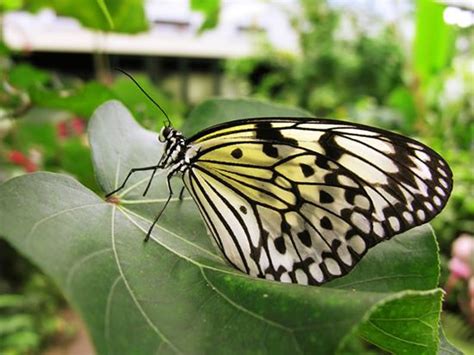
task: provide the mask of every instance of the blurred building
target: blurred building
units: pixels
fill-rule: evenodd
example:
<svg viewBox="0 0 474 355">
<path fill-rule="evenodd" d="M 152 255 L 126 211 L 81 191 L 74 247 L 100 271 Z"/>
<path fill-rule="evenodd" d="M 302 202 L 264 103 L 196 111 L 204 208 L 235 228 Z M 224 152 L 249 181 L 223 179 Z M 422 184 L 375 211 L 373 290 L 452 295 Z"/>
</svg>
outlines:
<svg viewBox="0 0 474 355">
<path fill-rule="evenodd" d="M 93 74 L 98 64 L 97 53 L 105 54 L 111 66 L 117 66 L 129 71 L 145 69 L 154 81 L 174 92 L 186 102 L 196 102 L 213 95 L 239 94 L 234 82 L 226 86 L 222 74 L 222 60 L 247 56 L 257 52 L 263 41 L 271 44 L 274 48 L 294 54 L 298 54 L 298 38 L 291 24 L 301 10 L 299 0 L 272 0 L 268 1 L 242 0 L 221 0 L 219 23 L 215 28 L 200 33 L 200 28 L 204 20 L 203 14 L 192 10 L 189 0 L 145 0 L 145 10 L 150 26 L 149 31 L 135 35 L 129 35 L 92 31 L 83 27 L 75 19 L 58 16 L 51 10 L 46 9 L 36 14 L 21 12 L 7 13 L 4 19 L 4 38 L 8 46 L 23 53 L 21 60 L 29 60 L 37 66 L 87 77 Z M 348 16 L 341 18 L 340 35 L 350 37 L 353 33 L 352 20 L 356 19 L 368 34 L 377 32 L 383 22 L 397 23 L 410 44 L 410 38 L 414 32 L 412 17 L 415 4 L 409 0 L 378 1 L 372 0 L 327 0 L 329 4 Z M 474 22 L 473 0 L 444 0 L 439 4 L 446 7 L 445 22 L 463 27 L 473 26 Z"/>
<path fill-rule="evenodd" d="M 219 24 L 213 29 L 200 33 L 200 28 L 204 19 L 201 13 L 192 11 L 188 0 L 147 0 L 145 4 L 146 15 L 150 24 L 149 31 L 135 35 L 130 35 L 92 31 L 83 27 L 76 19 L 58 16 L 51 10 L 46 9 L 36 14 L 17 12 L 7 14 L 4 19 L 4 38 L 8 46 L 27 55 L 21 58 L 31 60 L 36 66 L 67 72 L 86 77 L 95 71 L 94 53 L 108 54 L 111 64 L 131 71 L 145 69 L 154 80 L 176 92 L 186 101 L 195 102 L 202 98 L 223 93 L 221 74 L 222 70 L 221 61 L 228 58 L 236 58 L 250 55 L 258 49 L 262 41 L 268 41 L 273 46 L 284 51 L 297 52 L 297 38 L 291 26 L 291 16 L 297 11 L 298 3 L 293 0 L 283 0 L 270 2 L 246 1 L 222 1 Z"/>
</svg>

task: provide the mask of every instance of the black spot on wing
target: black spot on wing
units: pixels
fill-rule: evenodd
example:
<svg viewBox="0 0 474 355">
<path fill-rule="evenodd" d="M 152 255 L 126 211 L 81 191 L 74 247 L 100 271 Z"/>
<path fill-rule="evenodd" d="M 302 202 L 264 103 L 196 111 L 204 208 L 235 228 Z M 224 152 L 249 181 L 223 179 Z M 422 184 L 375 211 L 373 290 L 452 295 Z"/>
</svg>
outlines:
<svg viewBox="0 0 474 355">
<path fill-rule="evenodd" d="M 278 156 L 278 149 L 275 147 L 270 143 L 264 143 L 263 146 L 263 152 L 268 156 L 273 158 L 277 158 Z"/>
<path fill-rule="evenodd" d="M 297 140 L 287 137 L 283 135 L 281 130 L 277 128 L 273 128 L 271 122 L 260 122 L 256 124 L 256 138 L 268 141 L 271 141 L 275 143 L 284 143 L 292 145 L 297 145 Z"/>
<path fill-rule="evenodd" d="M 320 223 L 323 228 L 328 230 L 332 230 L 333 228 L 333 226 L 331 220 L 326 216 L 325 216 L 321 219 Z"/>
<path fill-rule="evenodd" d="M 353 188 L 349 188 L 345 190 L 344 196 L 346 201 L 350 204 L 354 205 L 356 196 L 360 193 L 359 189 Z"/>
<path fill-rule="evenodd" d="M 302 163 L 300 163 L 300 167 L 302 172 L 305 177 L 309 177 L 312 176 L 315 172 L 313 168 L 309 165 Z"/>
<path fill-rule="evenodd" d="M 320 193 L 319 200 L 322 203 L 330 203 L 334 202 L 334 199 L 332 195 L 327 192 L 323 190 L 320 190 L 319 195 Z"/>
<path fill-rule="evenodd" d="M 320 145 L 321 145 L 325 152 L 327 157 L 333 160 L 338 161 L 341 157 L 343 153 L 343 151 L 336 141 L 335 142 L 336 133 L 335 135 L 332 131 L 328 131 L 322 135 L 319 141 Z"/>
<path fill-rule="evenodd" d="M 308 247 L 311 247 L 312 244 L 310 235 L 308 231 L 307 230 L 303 230 L 303 231 L 297 234 L 298 237 L 303 244 Z"/>
<path fill-rule="evenodd" d="M 243 153 L 241 149 L 239 148 L 235 148 L 231 153 L 232 157 L 234 157 L 236 159 L 240 159 L 243 155 Z"/>
<path fill-rule="evenodd" d="M 284 254 L 286 253 L 286 247 L 284 238 L 282 236 L 280 237 L 279 237 L 274 240 L 274 244 L 279 253 Z"/>
<path fill-rule="evenodd" d="M 330 170 L 330 168 L 329 163 L 327 158 L 326 158 L 322 155 L 318 155 L 315 160 L 315 164 L 320 168 L 326 170 Z"/>
<path fill-rule="evenodd" d="M 274 158 L 278 157 L 278 149 L 273 144 L 281 144 L 298 145 L 297 140 L 287 137 L 283 135 L 280 129 L 274 128 L 270 122 L 259 122 L 255 124 L 256 130 L 256 138 L 266 141 L 263 146 L 263 152 L 268 156 Z"/>
</svg>

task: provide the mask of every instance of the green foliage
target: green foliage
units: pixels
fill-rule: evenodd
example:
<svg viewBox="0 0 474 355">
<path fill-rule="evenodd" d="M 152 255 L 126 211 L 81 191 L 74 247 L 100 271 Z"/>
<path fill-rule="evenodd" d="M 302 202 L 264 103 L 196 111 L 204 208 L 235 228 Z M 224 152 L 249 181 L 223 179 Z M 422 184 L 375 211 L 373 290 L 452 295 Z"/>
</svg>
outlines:
<svg viewBox="0 0 474 355">
<path fill-rule="evenodd" d="M 474 148 L 472 144 L 474 135 L 474 122 L 472 114 L 474 110 L 474 86 L 470 83 L 474 82 L 474 72 L 469 67 L 474 47 L 464 56 L 458 56 L 452 66 L 444 70 L 442 75 L 430 78 L 422 91 L 424 99 L 423 106 L 418 112 L 424 112 L 424 119 L 420 125 L 425 141 L 444 156 L 453 170 L 455 182 L 451 198 L 445 210 L 433 223 L 440 241 L 440 245 L 445 254 L 449 255 L 451 241 L 462 232 L 474 231 L 474 197 L 472 193 L 474 184 L 474 175 L 472 169 L 472 162 L 474 158 Z"/>
<path fill-rule="evenodd" d="M 59 147 L 59 141 L 54 123 L 47 119 L 47 117 L 41 116 L 40 112 L 35 110 L 32 115 L 26 117 L 17 123 L 15 133 L 8 139 L 12 139 L 9 142 L 15 147 L 20 147 L 24 150 L 27 151 L 33 148 L 39 147 L 44 155 L 45 159 L 53 159 Z M 43 114 L 47 115 L 51 112 L 47 111 Z M 40 119 L 44 117 L 44 121 Z"/>
<path fill-rule="evenodd" d="M 446 337 L 443 328 L 440 327 L 439 330 L 440 343 L 439 350 L 439 354 L 442 355 L 468 355 L 468 353 L 464 353 L 459 350 L 451 344 L 451 343 Z"/>
<path fill-rule="evenodd" d="M 17 95 L 25 100 L 31 105 L 38 107 L 69 111 L 74 113 L 83 117 L 90 117 L 95 107 L 108 100 L 115 98 L 115 96 L 108 88 L 103 85 L 93 81 L 85 83 L 78 80 L 66 81 L 68 80 L 59 80 L 51 74 L 27 64 L 19 64 L 9 69 L 6 80 L 14 89 Z M 4 91 L 5 95 L 10 93 L 8 91 Z M 18 106 L 24 102 L 17 102 Z"/>
<path fill-rule="evenodd" d="M 128 78 L 119 75 L 110 87 L 104 85 L 92 80 L 85 82 L 75 79 L 54 77 L 49 73 L 27 64 L 19 64 L 9 70 L 7 78 L 9 84 L 13 86 L 18 96 L 22 95 L 27 97 L 33 106 L 68 111 L 85 118 L 90 117 L 97 106 L 110 99 L 118 99 L 124 102 L 131 111 L 138 117 L 139 121 L 147 125 L 152 125 L 156 128 L 161 126 L 161 122 L 156 125 L 157 118 L 161 113 Z M 170 99 L 168 95 L 160 90 L 144 75 L 137 75 L 135 79 L 165 110 L 171 116 L 176 120 L 175 125 L 180 126 L 184 109 L 183 105 Z M 10 93 L 4 91 L 5 95 Z"/>
<path fill-rule="evenodd" d="M 326 114 L 349 102 L 353 102 L 362 97 L 367 96 L 373 97 L 381 103 L 391 90 L 401 82 L 402 53 L 396 44 L 396 38 L 394 32 L 387 30 L 378 37 L 369 37 L 365 35 L 361 35 L 354 40 L 339 38 L 337 31 L 339 19 L 339 15 L 324 2 L 303 1 L 305 18 L 299 20 L 304 23 L 308 20 L 311 24 L 309 29 L 304 28 L 300 30 L 300 40 L 302 52 L 302 56 L 297 62 L 296 72 L 291 76 L 294 78 L 293 89 L 297 90 L 300 105 L 317 114 Z"/>
<path fill-rule="evenodd" d="M 128 79 L 121 77 L 109 87 L 94 81 L 83 82 L 75 78 L 62 76 L 24 64 L 8 66 L 3 72 L 0 90 L 0 182 L 12 176 L 19 175 L 39 169 L 66 173 L 75 176 L 82 184 L 95 191 L 100 191 L 94 175 L 89 147 L 84 129 L 86 121 L 98 105 L 112 98 L 121 98 L 144 124 L 156 128 L 161 124 L 161 114 Z M 0 275 L 0 304 L 4 298 L 14 297 L 21 301 L 21 306 L 0 309 L 0 353 L 15 354 L 36 353 L 47 345 L 47 341 L 54 335 L 72 332 L 58 316 L 58 308 L 63 306 L 62 299 L 54 290 L 46 277 L 39 275 L 35 269 L 26 264 L 24 273 L 11 279 L 14 266 L 22 261 L 18 255 L 7 248 L 5 254 L 0 255 L 1 264 L 0 270 L 5 270 L 5 274 Z M 180 124 L 183 107 L 170 99 L 143 76 L 137 76 L 138 81 L 168 112 L 176 124 Z M 29 287 L 33 282 L 37 283 L 37 287 Z M 13 283 L 21 286 L 10 287 Z"/>
<path fill-rule="evenodd" d="M 30 65 L 25 64 L 15 66 L 9 70 L 8 75 L 8 79 L 10 84 L 19 90 L 30 90 L 36 87 L 42 87 L 48 83 L 51 77 L 47 72 L 36 68 Z"/>
<path fill-rule="evenodd" d="M 469 355 L 474 354 L 474 329 L 464 322 L 464 320 L 459 316 L 448 312 L 444 312 L 441 318 L 442 323 L 446 334 L 454 345 L 464 352 L 464 354 Z"/>
<path fill-rule="evenodd" d="M 417 114 L 416 105 L 415 101 L 409 89 L 402 85 L 401 85 L 392 91 L 387 99 L 386 105 L 394 109 L 401 113 L 403 119 L 398 128 L 403 132 L 410 133 L 414 131 L 416 127 Z"/>
<path fill-rule="evenodd" d="M 220 0 L 191 0 L 191 9 L 203 13 L 204 17 L 204 21 L 200 29 L 201 31 L 214 28 L 218 23 L 220 8 Z"/>
<path fill-rule="evenodd" d="M 7 109 L 6 117 L 16 117 L 6 134 L 6 140 L 0 144 L 0 161 L 4 160 L 8 175 L 19 173 L 18 163 L 7 157 L 15 151 L 22 154 L 40 156 L 35 163 L 28 165 L 27 171 L 42 169 L 50 171 L 67 172 L 77 177 L 84 184 L 97 192 L 98 187 L 93 174 L 88 145 L 84 133 L 85 120 L 89 118 L 97 106 L 106 101 L 114 98 L 121 99 L 139 120 L 143 125 L 159 130 L 164 119 L 161 113 L 127 77 L 119 76 L 110 87 L 94 81 L 85 82 L 67 77 L 61 77 L 25 64 L 19 64 L 11 68 L 6 74 L 5 83 L 0 91 L 0 105 Z M 170 99 L 166 94 L 159 90 L 143 75 L 139 75 L 135 78 L 145 90 L 166 110 L 176 126 L 181 125 L 184 106 Z"/>
<path fill-rule="evenodd" d="M 231 61 L 227 67 L 228 71 L 231 75 L 246 79 L 250 84 L 250 93 L 258 96 L 275 99 L 295 104 L 308 110 L 317 116 L 332 114 L 339 110 L 349 110 L 349 104 L 369 96 L 379 103 L 384 102 L 392 91 L 402 83 L 401 71 L 403 60 L 402 52 L 396 42 L 397 38 L 393 30 L 388 29 L 376 37 L 361 35 L 354 40 L 340 38 L 338 31 L 339 15 L 324 2 L 303 1 L 303 15 L 297 21 L 302 54 L 297 57 L 292 57 L 287 54 L 266 49 L 263 55 L 248 59 Z"/>
<path fill-rule="evenodd" d="M 110 88 L 116 98 L 124 103 L 134 114 L 138 122 L 149 128 L 157 130 L 161 129 L 165 118 L 156 106 L 125 76 L 119 75 Z M 180 127 L 183 121 L 184 105 L 172 99 L 162 91 L 157 88 L 150 80 L 147 76 L 139 74 L 133 76 L 140 85 L 165 111 L 171 119 L 175 127 Z"/>
<path fill-rule="evenodd" d="M 182 129 L 183 133 L 189 136 L 209 127 L 213 125 L 235 119 L 258 117 L 306 117 L 310 116 L 308 112 L 294 107 L 274 104 L 267 102 L 245 99 L 216 99 L 206 101 L 196 107 L 191 113 Z"/>
<path fill-rule="evenodd" d="M 173 200 L 156 227 L 148 244 L 141 243 L 150 222 L 168 195 L 164 174 L 158 175 L 146 200 L 141 195 L 149 175 L 138 174 L 132 178 L 118 205 L 109 203 L 67 176 L 48 173 L 38 173 L 12 179 L 0 186 L 0 224 L 8 241 L 52 277 L 85 320 L 98 352 L 148 353 L 158 349 L 162 353 L 180 352 L 191 353 L 241 353 L 251 344 L 254 352 L 265 353 L 316 352 L 327 353 L 342 352 L 355 336 L 362 336 L 381 348 L 407 352 L 423 348 L 426 353 L 436 353 L 439 344 L 438 331 L 441 291 L 436 288 L 439 271 L 435 238 L 427 226 L 418 228 L 383 243 L 370 251 L 350 274 L 321 287 L 290 285 L 251 278 L 228 266 L 216 253 L 194 203 L 187 196 L 183 201 Z M 99 107 L 90 123 L 89 132 L 97 180 L 104 191 L 110 191 L 122 180 L 130 168 L 154 164 L 163 147 L 156 142 L 156 134 L 139 127 L 122 104 L 114 101 Z M 190 118 L 189 132 L 199 130 L 202 118 L 213 122 L 244 117 L 249 114 L 266 116 L 280 114 L 304 115 L 302 111 L 249 101 L 209 101 L 194 111 Z M 408 318 L 414 320 L 401 327 L 401 321 Z M 417 333 L 417 347 L 411 342 Z"/>
<path fill-rule="evenodd" d="M 73 112 L 83 117 L 89 117 L 95 104 L 99 104 L 108 100 L 115 96 L 103 85 L 93 81 L 91 81 L 84 84 L 81 83 L 78 87 L 64 90 L 56 91 L 43 90 L 33 91 L 31 97 L 33 102 L 37 103 L 38 106 L 57 109 L 60 109 Z"/>
<path fill-rule="evenodd" d="M 115 97 L 104 85 L 91 81 L 84 84 L 81 83 L 78 87 L 64 90 L 36 90 L 31 92 L 31 98 L 34 103 L 41 107 L 64 110 L 72 112 L 83 117 L 89 117 L 93 111 L 94 105 L 102 103 Z"/>
<path fill-rule="evenodd" d="M 148 22 L 145 16 L 143 0 L 82 0 L 79 7 L 77 1 L 71 0 L 28 0 L 25 4 L 25 8 L 30 11 L 37 11 L 45 7 L 54 9 L 57 14 L 76 18 L 82 25 L 96 30 L 109 31 L 112 29 L 116 32 L 133 33 L 141 32 L 148 29 Z"/>
<path fill-rule="evenodd" d="M 371 319 L 363 324 L 360 329 L 361 336 L 373 343 L 380 344 L 383 349 L 393 353 L 402 352 L 411 354 L 434 353 L 435 349 L 426 347 L 426 344 L 437 342 L 438 334 L 438 329 L 439 313 L 441 306 L 441 299 L 431 293 L 431 298 L 424 294 L 407 294 L 403 299 L 393 299 L 390 303 L 382 305 L 371 314 Z"/>
<path fill-rule="evenodd" d="M 0 4 L 0 14 L 3 12 L 17 10 L 23 5 L 23 0 L 2 0 L 2 1 Z"/>
<path fill-rule="evenodd" d="M 415 71 L 422 83 L 425 83 L 437 75 L 449 65 L 454 52 L 454 31 L 453 27 L 446 25 L 443 19 L 443 12 L 445 8 L 441 4 L 431 0 L 417 0 L 416 23 L 416 34 L 413 46 L 414 61 L 413 65 Z"/>
<path fill-rule="evenodd" d="M 33 353 L 44 346 L 46 341 L 61 329 L 67 328 L 58 315 L 58 308 L 64 304 L 55 287 L 47 277 L 41 274 L 23 259 L 19 258 L 4 241 L 0 241 L 0 255 L 2 267 L 8 265 L 9 270 L 2 270 L 0 281 L 0 354 L 20 354 Z M 10 287 L 4 283 L 4 277 L 8 275 L 12 282 Z"/>
<path fill-rule="evenodd" d="M 471 151 L 457 150 L 444 150 L 446 158 L 452 168 L 455 179 L 455 186 L 447 205 L 441 216 L 435 219 L 432 224 L 437 232 L 441 249 L 446 255 L 450 256 L 450 248 L 453 238 L 463 231 L 467 232 L 474 231 L 474 197 L 472 193 L 474 184 L 474 175 L 472 172 L 472 164 L 474 155 Z"/>
<path fill-rule="evenodd" d="M 96 0 L 102 12 L 106 18 L 108 23 L 111 30 L 113 30 L 115 26 L 112 18 L 109 12 L 104 0 Z"/>
</svg>

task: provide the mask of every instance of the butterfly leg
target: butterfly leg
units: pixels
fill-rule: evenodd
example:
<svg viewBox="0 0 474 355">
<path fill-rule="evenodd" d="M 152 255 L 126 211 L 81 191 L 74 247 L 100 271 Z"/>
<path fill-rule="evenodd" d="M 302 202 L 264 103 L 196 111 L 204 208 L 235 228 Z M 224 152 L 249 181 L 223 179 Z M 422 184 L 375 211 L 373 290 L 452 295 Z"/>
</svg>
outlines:
<svg viewBox="0 0 474 355">
<path fill-rule="evenodd" d="M 127 176 L 121 185 L 116 189 L 109 193 L 105 196 L 107 198 L 116 193 L 122 189 L 123 189 L 126 184 L 128 180 L 131 176 L 132 174 L 138 171 L 143 171 L 154 170 L 153 175 L 159 167 L 159 165 L 153 165 L 155 166 L 151 166 L 139 168 L 134 168 L 130 170 Z M 147 188 L 148 190 L 148 185 Z"/>
<path fill-rule="evenodd" d="M 158 221 L 164 211 L 165 210 L 173 195 L 173 191 L 172 190 L 170 181 L 173 176 L 172 174 L 168 174 L 167 179 L 167 185 L 168 187 L 169 195 L 164 205 L 160 211 L 152 224 L 149 229 L 143 242 L 147 242 L 149 239 L 152 231 L 155 225 Z"/>
<path fill-rule="evenodd" d="M 153 172 L 144 191 L 143 194 L 144 197 L 147 193 L 151 185 L 151 183 L 156 172 L 159 168 L 163 168 L 160 165 L 159 163 L 153 170 Z"/>
<path fill-rule="evenodd" d="M 181 189 L 180 193 L 179 194 L 179 200 L 181 201 L 183 198 L 185 187 L 184 185 Z"/>
</svg>

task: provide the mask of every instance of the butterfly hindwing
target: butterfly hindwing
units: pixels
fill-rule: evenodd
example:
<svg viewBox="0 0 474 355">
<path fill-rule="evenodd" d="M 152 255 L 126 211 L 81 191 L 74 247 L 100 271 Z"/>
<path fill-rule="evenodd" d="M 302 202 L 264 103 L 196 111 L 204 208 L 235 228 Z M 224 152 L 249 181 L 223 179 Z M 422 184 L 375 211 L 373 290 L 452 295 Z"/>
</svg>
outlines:
<svg viewBox="0 0 474 355">
<path fill-rule="evenodd" d="M 237 268 L 253 276 L 302 284 L 320 284 L 350 271 L 370 247 L 397 234 L 429 221 L 444 207 L 451 190 L 451 172 L 442 158 L 429 148 L 415 141 L 393 133 L 361 125 L 329 120 L 276 119 L 272 118 L 235 121 L 206 130 L 191 138 L 189 142 L 197 152 L 184 176 L 185 183 L 195 200 L 210 232 L 226 259 Z"/>
</svg>

